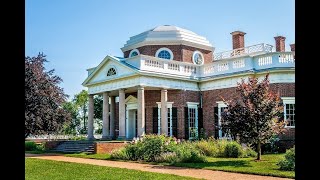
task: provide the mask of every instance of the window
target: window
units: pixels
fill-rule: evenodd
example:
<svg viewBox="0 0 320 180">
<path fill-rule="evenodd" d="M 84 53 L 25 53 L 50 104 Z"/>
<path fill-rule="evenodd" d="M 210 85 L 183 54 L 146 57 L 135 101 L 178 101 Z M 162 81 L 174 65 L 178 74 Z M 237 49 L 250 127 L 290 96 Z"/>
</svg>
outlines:
<svg viewBox="0 0 320 180">
<path fill-rule="evenodd" d="M 168 123 L 168 136 L 173 136 L 172 115 L 172 106 L 173 102 L 167 102 L 168 112 L 167 110 L 168 115 L 167 113 Z M 158 106 L 158 135 L 160 135 L 161 131 L 161 102 L 157 102 Z"/>
<path fill-rule="evenodd" d="M 204 58 L 201 52 L 197 51 L 196 50 L 193 54 L 193 63 L 197 65 L 202 65 L 204 62 Z"/>
<path fill-rule="evenodd" d="M 198 107 L 199 103 L 197 103 L 187 102 L 188 110 L 188 118 L 189 134 L 189 139 L 196 139 L 198 136 Z"/>
<path fill-rule="evenodd" d="M 284 117 L 287 122 L 287 123 L 286 127 L 290 127 L 294 128 L 295 126 L 295 97 L 282 97 L 284 108 Z"/>
<path fill-rule="evenodd" d="M 140 53 L 138 49 L 135 49 L 131 50 L 131 51 L 129 55 L 129 57 L 133 57 L 139 55 Z"/>
<path fill-rule="evenodd" d="M 171 50 L 167 48 L 162 48 L 158 49 L 155 56 L 159 58 L 167 59 L 172 60 L 173 58 L 173 54 Z"/>
<path fill-rule="evenodd" d="M 114 68 L 110 68 L 107 73 L 107 76 L 111 76 L 116 75 L 116 70 Z"/>
</svg>

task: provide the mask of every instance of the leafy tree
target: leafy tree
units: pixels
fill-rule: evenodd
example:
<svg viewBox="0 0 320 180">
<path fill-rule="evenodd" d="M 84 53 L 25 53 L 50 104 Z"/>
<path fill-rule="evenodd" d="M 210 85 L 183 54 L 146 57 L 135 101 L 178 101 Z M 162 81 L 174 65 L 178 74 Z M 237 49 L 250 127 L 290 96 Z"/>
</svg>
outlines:
<svg viewBox="0 0 320 180">
<path fill-rule="evenodd" d="M 221 129 L 225 132 L 230 134 L 234 138 L 239 138 L 240 142 L 257 145 L 256 152 L 257 150 L 257 160 L 261 160 L 261 144 L 265 143 L 275 134 L 283 132 L 285 123 L 278 118 L 281 117 L 283 112 L 283 107 L 279 96 L 271 91 L 269 88 L 269 74 L 267 74 L 263 80 L 259 84 L 258 78 L 254 77 L 249 78 L 247 84 L 243 79 L 238 85 L 236 90 L 240 93 L 240 97 L 236 99 L 228 101 L 223 100 L 228 106 L 222 114 L 222 120 Z"/>
<path fill-rule="evenodd" d="M 37 57 L 25 57 L 25 137 L 27 137 L 31 134 L 34 135 L 47 134 L 51 134 L 59 131 L 64 123 L 70 121 L 71 118 L 69 113 L 62 108 L 62 104 L 66 101 L 67 96 L 64 92 L 62 88 L 58 86 L 62 81 L 60 77 L 54 74 L 54 69 L 47 71 L 44 66 L 44 62 L 48 62 L 43 54 L 39 53 Z"/>
<path fill-rule="evenodd" d="M 78 110 L 74 102 L 70 101 L 63 104 L 63 109 L 70 113 L 71 117 L 71 121 L 65 123 L 62 132 L 65 134 L 73 134 L 73 135 L 77 134 L 77 127 L 81 126 L 80 125 L 80 121 L 78 117 Z"/>
<path fill-rule="evenodd" d="M 83 132 L 81 133 L 85 133 L 86 131 L 87 125 L 86 121 L 88 109 L 88 92 L 86 90 L 82 90 L 80 93 L 75 95 L 73 100 L 75 104 L 79 109 L 80 110 L 79 114 L 81 114 L 83 122 Z"/>
<path fill-rule="evenodd" d="M 94 118 L 97 119 L 102 120 L 103 106 L 103 99 L 102 95 L 98 95 L 94 96 Z"/>
</svg>

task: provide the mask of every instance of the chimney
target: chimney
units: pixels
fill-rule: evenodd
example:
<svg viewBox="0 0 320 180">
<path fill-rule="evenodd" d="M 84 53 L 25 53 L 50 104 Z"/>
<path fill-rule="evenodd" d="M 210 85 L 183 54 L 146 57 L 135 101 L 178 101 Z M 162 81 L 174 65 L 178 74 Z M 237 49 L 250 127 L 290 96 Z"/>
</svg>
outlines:
<svg viewBox="0 0 320 180">
<path fill-rule="evenodd" d="M 295 44 L 290 44 L 291 51 L 294 52 L 295 52 Z"/>
<path fill-rule="evenodd" d="M 285 40 L 286 38 L 282 36 L 276 36 L 275 38 L 274 36 L 276 43 L 276 52 L 284 52 L 285 50 Z"/>
<path fill-rule="evenodd" d="M 239 31 L 235 31 L 229 34 L 233 35 L 232 36 L 232 39 L 233 49 L 244 48 L 244 36 L 246 33 Z"/>
</svg>

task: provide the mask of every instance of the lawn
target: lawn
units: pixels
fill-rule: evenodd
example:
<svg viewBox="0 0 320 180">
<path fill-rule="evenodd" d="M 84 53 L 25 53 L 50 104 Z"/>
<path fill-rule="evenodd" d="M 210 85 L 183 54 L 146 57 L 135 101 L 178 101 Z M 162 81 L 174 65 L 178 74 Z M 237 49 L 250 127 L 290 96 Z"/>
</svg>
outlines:
<svg viewBox="0 0 320 180">
<path fill-rule="evenodd" d="M 269 154 L 267 155 L 262 155 L 262 161 L 258 162 L 255 161 L 255 158 L 215 158 L 207 157 L 208 162 L 204 163 L 177 163 L 172 165 L 175 166 L 195 168 L 226 171 L 231 172 L 236 172 L 250 174 L 264 175 L 291 178 L 295 178 L 295 171 L 283 171 L 279 170 L 279 168 L 276 164 L 279 160 L 283 158 L 284 154 Z M 75 157 L 95 159 L 99 159 L 110 160 L 110 154 L 97 154 L 87 155 L 82 153 L 80 154 L 67 154 L 64 156 Z M 161 163 L 164 165 L 169 165 L 166 163 Z M 154 164 L 156 163 L 151 163 Z"/>
<path fill-rule="evenodd" d="M 283 177 L 291 178 L 295 178 L 295 172 L 293 171 L 283 171 L 279 170 L 279 168 L 276 164 L 279 160 L 283 158 L 284 154 L 270 154 L 266 155 L 262 155 L 262 161 L 259 162 L 255 161 L 255 158 L 207 158 L 208 162 L 204 163 L 177 163 L 173 165 L 177 166 L 195 168 L 209 169 L 214 170 L 219 170 L 233 172 L 237 172 L 251 174 L 263 175 Z"/>
<path fill-rule="evenodd" d="M 25 158 L 25 180 L 41 180 L 45 179 L 56 180 L 64 180 L 75 179 L 79 180 L 96 179 L 94 180 L 106 179 L 110 180 L 117 179 L 143 179 L 162 180 L 175 179 L 173 180 L 191 179 L 195 179 L 193 178 L 185 177 L 168 174 L 164 174 L 125 169 L 109 167 L 100 166 L 84 164 L 46 160 L 29 158 Z"/>
</svg>

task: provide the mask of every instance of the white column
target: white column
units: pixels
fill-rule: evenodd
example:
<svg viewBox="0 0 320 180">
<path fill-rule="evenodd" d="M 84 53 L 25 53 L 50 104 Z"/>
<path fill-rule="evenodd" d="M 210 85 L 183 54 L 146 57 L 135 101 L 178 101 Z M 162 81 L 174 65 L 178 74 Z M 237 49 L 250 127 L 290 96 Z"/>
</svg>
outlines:
<svg viewBox="0 0 320 180">
<path fill-rule="evenodd" d="M 115 96 L 111 96 L 110 99 L 111 100 L 110 107 L 110 137 L 113 138 L 115 137 Z"/>
<path fill-rule="evenodd" d="M 89 102 L 88 117 L 88 132 L 87 130 L 88 134 L 87 139 L 89 140 L 93 140 L 95 139 L 93 135 L 93 125 L 94 109 L 94 101 L 93 96 L 91 93 L 89 96 Z"/>
<path fill-rule="evenodd" d="M 164 89 L 162 90 L 161 91 L 161 134 L 169 135 L 168 134 L 168 114 L 167 110 L 168 112 L 167 105 L 167 91 L 168 90 Z"/>
<path fill-rule="evenodd" d="M 144 91 L 144 87 L 138 87 L 138 95 L 137 93 L 138 99 L 138 108 L 137 113 L 138 113 L 137 117 L 138 129 L 138 136 L 144 136 L 145 134 L 145 106 Z"/>
<path fill-rule="evenodd" d="M 102 139 L 104 140 L 108 140 L 110 139 L 109 120 L 109 94 L 108 92 L 104 92 L 103 95 L 103 120 L 102 135 Z"/>
<path fill-rule="evenodd" d="M 119 134 L 118 139 L 125 139 L 126 135 L 125 137 L 125 118 L 126 114 L 125 105 L 125 93 L 124 89 L 120 89 L 119 92 Z"/>
</svg>

